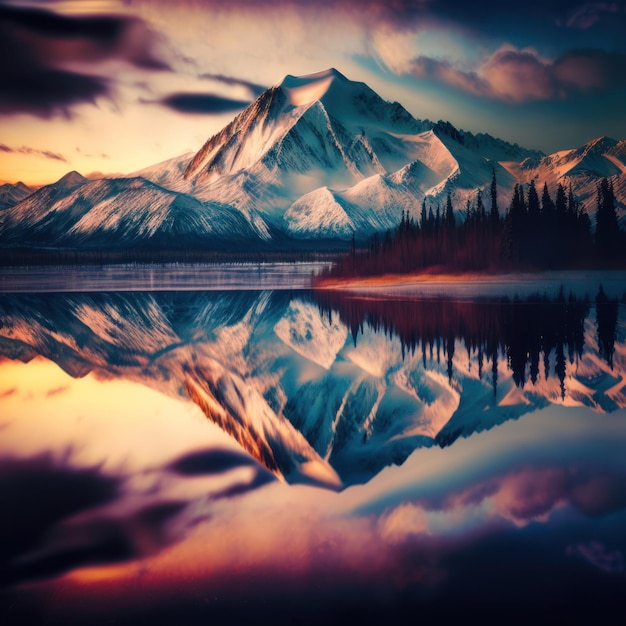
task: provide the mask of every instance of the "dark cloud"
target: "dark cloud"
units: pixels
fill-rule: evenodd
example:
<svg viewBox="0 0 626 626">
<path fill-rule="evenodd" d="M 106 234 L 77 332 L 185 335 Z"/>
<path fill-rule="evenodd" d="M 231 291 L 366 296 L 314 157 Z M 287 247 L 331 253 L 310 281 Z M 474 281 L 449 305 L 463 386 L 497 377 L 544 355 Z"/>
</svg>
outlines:
<svg viewBox="0 0 626 626">
<path fill-rule="evenodd" d="M 242 109 L 249 105 L 251 101 L 245 101 L 232 99 L 215 94 L 177 93 L 164 98 L 157 102 L 178 112 L 192 114 L 216 114 L 237 111 Z"/>
<path fill-rule="evenodd" d="M 0 143 L 0 152 L 3 152 L 17 154 L 22 154 L 40 156 L 48 159 L 61 161 L 64 162 L 68 162 L 66 158 L 62 155 L 51 151 L 32 148 L 26 146 L 12 147 Z"/>
<path fill-rule="evenodd" d="M 596 49 L 574 49 L 556 59 L 551 67 L 556 80 L 567 89 L 577 89 L 584 91 L 621 89 L 626 87 L 626 54 L 617 52 L 607 52 Z"/>
<path fill-rule="evenodd" d="M 187 506 L 187 502 L 165 501 L 150 504 L 124 515 L 109 516 L 100 508 L 123 497 L 120 480 L 106 475 L 96 468 L 75 468 L 60 465 L 47 456 L 28 459 L 5 459 L 0 462 L 0 505 L 6 514 L 0 517 L 0 588 L 20 581 L 53 577 L 80 566 L 125 561 L 159 549 L 171 542 L 166 525 Z"/>
<path fill-rule="evenodd" d="M 624 572 L 624 555 L 618 550 L 610 550 L 600 542 L 591 542 L 568 547 L 567 554 L 577 555 L 581 556 L 597 568 L 608 573 L 620 573 Z"/>
<path fill-rule="evenodd" d="M 626 13 L 626 2 L 620 1 L 603 1 L 597 2 L 571 3 L 577 5 L 570 10 L 564 23 L 566 27 L 586 30 L 605 20 L 609 21 L 614 20 L 623 21 Z"/>
<path fill-rule="evenodd" d="M 578 467 L 565 468 L 559 467 L 535 467 L 513 472 L 500 478 L 487 481 L 484 496 L 493 499 L 492 507 L 507 517 L 523 522 L 529 521 L 550 513 L 562 503 L 567 503 L 588 517 L 603 517 L 626 509 L 626 488 L 623 475 L 594 469 Z M 447 503 L 450 507 L 460 501 L 466 503 L 468 491 L 451 495 Z M 470 491 L 477 492 L 481 485 L 471 486 Z M 479 503 L 482 499 L 473 499 L 472 502 Z"/>
<path fill-rule="evenodd" d="M 263 93 L 267 88 L 266 86 L 245 80 L 219 74 L 203 73 L 200 78 L 215 80 L 230 86 L 242 86 L 249 90 L 254 97 L 257 97 Z"/>
<path fill-rule="evenodd" d="M 411 62 L 410 73 L 415 77 L 433 80 L 477 96 L 518 103 L 546 100 L 562 100 L 581 94 L 616 91 L 626 88 L 626 54 L 595 49 L 570 50 L 553 60 L 541 58 L 535 51 L 503 47 L 491 55 L 481 66 L 472 71 L 467 71 L 457 68 L 452 62 L 425 57 L 418 57 Z"/>
<path fill-rule="evenodd" d="M 594 26 L 605 27 L 617 21 L 623 24 L 626 19 L 626 2 L 620 0 L 587 2 L 578 0 L 528 0 L 524 2 L 503 2 L 499 0 L 484 0 L 479 4 L 469 3 L 464 0 L 436 0 L 420 2 L 405 0 L 389 3 L 384 3 L 372 0 L 373 5 L 387 5 L 380 9 L 382 15 L 386 16 L 398 26 L 428 16 L 468 25 L 479 30 L 491 30 L 495 27 L 506 28 L 512 32 L 524 25 L 519 22 L 581 30 L 585 30 Z"/>
<path fill-rule="evenodd" d="M 170 69 L 154 52 L 154 36 L 139 19 L 119 16 L 64 16 L 38 9 L 0 5 L 0 57 L 6 61 L 0 64 L 0 113 L 24 112 L 44 117 L 59 113 L 69 114 L 70 106 L 83 102 L 92 102 L 98 97 L 110 93 L 112 81 L 91 73 L 83 73 L 67 68 L 69 64 L 81 63 L 85 66 L 112 59 L 124 60 L 135 66 L 146 69 Z"/>
<path fill-rule="evenodd" d="M 255 490 L 277 480 L 275 476 L 269 472 L 263 469 L 258 469 L 252 481 L 233 484 L 218 492 L 211 497 L 212 500 L 218 500 L 224 498 L 232 498 L 240 496 Z"/>
<path fill-rule="evenodd" d="M 254 490 L 276 480 L 275 476 L 263 468 L 250 456 L 242 453 L 221 449 L 208 449 L 185 455 L 170 465 L 169 469 L 174 472 L 186 477 L 221 475 L 233 470 L 243 467 L 250 467 L 255 469 L 255 474 L 250 482 L 236 482 L 213 494 L 211 500 L 236 497 Z"/>
<path fill-rule="evenodd" d="M 42 547 L 51 528 L 79 513 L 113 501 L 118 495 L 118 484 L 115 479 L 101 475 L 95 468 L 79 469 L 59 467 L 50 457 L 39 457 L 31 459 L 3 460 L 0 464 L 0 505 L 5 514 L 0 517 L 0 587 L 18 575 L 14 564 L 20 556 Z"/>
<path fill-rule="evenodd" d="M 307 3 L 300 0 L 233 0 L 227 4 L 220 0 L 203 0 L 202 4 L 208 10 L 230 11 L 263 10 L 281 10 L 287 7 L 305 12 L 309 10 L 317 13 L 324 11 L 347 14 L 354 20 L 374 26 L 382 24 L 391 25 L 399 29 L 412 28 L 418 23 L 426 23 L 430 20 L 463 23 L 479 30 L 489 30 L 498 25 L 505 25 L 509 21 L 511 30 L 520 27 L 519 21 L 541 23 L 561 28 L 586 29 L 598 24 L 603 24 L 626 19 L 626 2 L 622 0 L 593 1 L 589 2 L 572 0 L 528 0 L 524 2 L 503 2 L 499 0 L 484 0 L 479 3 L 470 3 L 464 0 L 318 0 L 314 3 Z"/>
<path fill-rule="evenodd" d="M 241 453 L 227 450 L 217 449 L 208 449 L 188 454 L 182 457 L 170 465 L 170 470 L 184 476 L 192 476 L 222 474 L 242 466 L 254 466 L 258 464 L 250 457 Z"/>
<path fill-rule="evenodd" d="M 98 468 L 76 468 L 54 461 L 49 455 L 27 459 L 0 459 L 0 508 L 9 515 L 0 516 L 0 588 L 28 580 L 51 578 L 78 567 L 125 561 L 157 552 L 177 539 L 170 526 L 170 522 L 187 508 L 189 500 L 151 499 L 141 507 L 136 498 L 131 501 L 124 489 L 122 479 L 106 475 Z M 220 449 L 208 449 L 182 456 L 164 469 L 179 475 L 182 479 L 220 475 L 244 467 L 252 469 L 251 477 L 235 475 L 227 485 L 221 479 L 216 490 L 202 495 L 211 502 L 241 496 L 277 479 L 246 454 Z M 107 506 L 114 503 L 118 509 L 113 515 Z"/>
</svg>

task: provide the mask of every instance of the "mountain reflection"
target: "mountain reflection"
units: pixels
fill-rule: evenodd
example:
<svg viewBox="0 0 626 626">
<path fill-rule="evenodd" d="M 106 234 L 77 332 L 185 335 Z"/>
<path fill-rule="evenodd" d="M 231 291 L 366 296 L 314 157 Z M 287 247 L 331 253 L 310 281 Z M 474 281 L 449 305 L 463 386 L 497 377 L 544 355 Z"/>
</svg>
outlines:
<svg viewBox="0 0 626 626">
<path fill-rule="evenodd" d="M 122 378 L 145 384 L 173 397 L 191 401 L 274 474 L 292 482 L 313 483 L 335 488 L 368 480 L 387 465 L 402 463 L 416 448 L 444 445 L 550 404 L 586 405 L 601 413 L 626 406 L 624 368 L 626 358 L 619 304 L 600 289 L 594 301 L 561 292 L 558 297 L 496 298 L 468 301 L 365 298 L 336 292 L 270 291 L 47 294 L 0 294 L 0 356 L 27 362 L 40 354 L 77 378 L 93 372 L 104 378 Z"/>
</svg>

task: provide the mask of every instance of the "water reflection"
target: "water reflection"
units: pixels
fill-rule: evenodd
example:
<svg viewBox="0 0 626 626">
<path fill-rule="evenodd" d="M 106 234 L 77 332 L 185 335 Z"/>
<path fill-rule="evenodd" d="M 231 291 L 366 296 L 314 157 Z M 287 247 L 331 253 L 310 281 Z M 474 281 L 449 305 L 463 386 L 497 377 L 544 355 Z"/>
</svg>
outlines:
<svg viewBox="0 0 626 626">
<path fill-rule="evenodd" d="M 332 323 L 333 312 L 349 327 L 356 346 L 365 324 L 376 332 L 397 336 L 401 342 L 403 354 L 421 352 L 424 367 L 435 358 L 438 365 L 445 359 L 449 383 L 453 380 L 456 343 L 460 341 L 467 355 L 467 367 L 471 370 L 472 360 L 476 360 L 480 380 L 486 365 L 490 367 L 494 398 L 497 394 L 498 359 L 504 357 L 516 385 L 523 388 L 528 380 L 536 386 L 542 363 L 544 380 L 556 375 L 560 383 L 561 399 L 565 399 L 566 359 L 571 365 L 582 357 L 585 344 L 585 323 L 591 310 L 588 297 L 579 298 L 572 293 L 566 298 L 562 288 L 555 299 L 541 296 L 489 298 L 471 301 L 427 300 L 394 300 L 348 295 L 338 292 L 317 292 L 315 296 L 321 310 Z M 617 299 L 609 298 L 600 285 L 596 301 L 596 323 L 598 352 L 612 369 L 619 306 Z"/>
<path fill-rule="evenodd" d="M 75 378 L 94 371 L 100 376 L 135 380 L 175 397 L 191 399 L 210 419 L 274 474 L 292 483 L 307 482 L 335 488 L 368 480 L 387 465 L 402 463 L 415 448 L 444 445 L 550 404 L 585 405 L 602 412 L 626 406 L 624 328 L 618 303 L 600 288 L 594 301 L 560 291 L 557 297 L 495 298 L 465 301 L 410 299 L 380 299 L 330 292 L 161 292 L 151 293 L 17 294 L 0 296 L 0 354 L 26 362 L 39 354 L 55 362 Z"/>
<path fill-rule="evenodd" d="M 620 302 L 598 288 L 592 296 L 569 295 L 446 300 L 409 297 L 386 299 L 330 292 L 280 291 L 0 294 L 0 503 L 11 514 L 0 519 L 0 585 L 12 593 L 0 607 L 12 620 L 19 605 L 37 623 L 171 623 L 272 618 L 272 623 L 333 621 L 344 610 L 365 618 L 411 617 L 460 618 L 470 609 L 500 620 L 511 614 L 567 620 L 573 616 L 602 622 L 604 610 L 621 606 L 625 574 L 626 470 L 626 326 Z"/>
</svg>

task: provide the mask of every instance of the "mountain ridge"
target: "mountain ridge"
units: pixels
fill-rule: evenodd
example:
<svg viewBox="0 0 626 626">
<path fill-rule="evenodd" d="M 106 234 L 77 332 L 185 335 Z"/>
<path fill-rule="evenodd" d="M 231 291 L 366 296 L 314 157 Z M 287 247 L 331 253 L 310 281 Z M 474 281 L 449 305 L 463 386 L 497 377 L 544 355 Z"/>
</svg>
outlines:
<svg viewBox="0 0 626 626">
<path fill-rule="evenodd" d="M 432 205 L 442 204 L 449 191 L 458 214 L 482 191 L 487 192 L 495 172 L 501 211 L 508 204 L 515 184 L 547 183 L 552 194 L 559 183 L 569 188 L 593 217 L 597 181 L 604 176 L 612 179 L 621 218 L 626 208 L 626 142 L 603 137 L 593 139 L 578 148 L 547 155 L 485 134 L 459 130 L 449 122 L 416 119 L 399 103 L 386 102 L 365 83 L 352 81 L 333 68 L 305 76 L 288 75 L 257 98 L 218 133 L 211 136 L 195 154 L 187 153 L 122 177 L 108 178 L 105 206 L 96 186 L 75 171 L 31 194 L 7 189 L 0 198 L 0 234 L 7 245 L 102 245 L 104 231 L 116 245 L 140 244 L 153 238 L 155 222 L 175 221 L 173 208 L 169 217 L 157 215 L 164 205 L 179 207 L 178 228 L 162 228 L 162 245 L 182 246 L 185 235 L 197 239 L 226 238 L 232 228 L 236 238 L 271 246 L 277 240 L 363 239 L 397 225 L 403 212 L 417 216 L 423 200 Z M 128 228 L 112 228 L 124 213 Z"/>
</svg>

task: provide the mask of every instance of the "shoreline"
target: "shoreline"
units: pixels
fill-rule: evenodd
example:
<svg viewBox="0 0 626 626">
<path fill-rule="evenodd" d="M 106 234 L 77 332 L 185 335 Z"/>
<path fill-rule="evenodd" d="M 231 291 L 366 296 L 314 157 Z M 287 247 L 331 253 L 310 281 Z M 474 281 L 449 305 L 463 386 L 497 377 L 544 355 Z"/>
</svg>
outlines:
<svg viewBox="0 0 626 626">
<path fill-rule="evenodd" d="M 566 296 L 572 291 L 580 295 L 585 293 L 591 298 L 596 296 L 600 284 L 609 295 L 626 301 L 626 270 L 552 270 L 548 271 L 533 271 L 497 273 L 420 273 L 404 275 L 391 275 L 363 278 L 339 279 L 314 279 L 312 289 L 321 292 L 349 294 L 353 296 L 385 297 L 451 297 L 472 298 L 480 296 L 507 295 L 511 297 L 535 293 L 557 295 L 562 287 Z"/>
<path fill-rule="evenodd" d="M 518 273 L 514 272 L 498 273 L 455 273 L 449 272 L 437 274 L 433 273 L 391 274 L 359 278 L 333 279 L 320 279 L 314 282 L 313 289 L 324 290 L 370 288 L 383 287 L 387 288 L 439 283 L 460 283 L 470 281 L 474 283 L 506 282 L 539 276 L 544 272 L 534 272 L 526 271 Z"/>
</svg>

